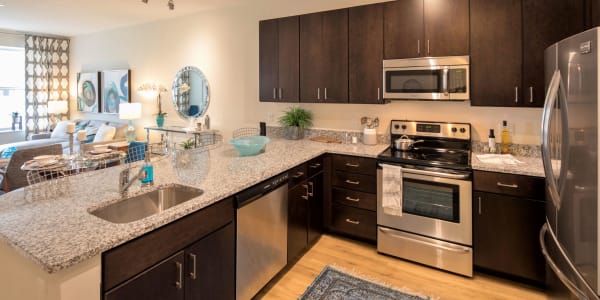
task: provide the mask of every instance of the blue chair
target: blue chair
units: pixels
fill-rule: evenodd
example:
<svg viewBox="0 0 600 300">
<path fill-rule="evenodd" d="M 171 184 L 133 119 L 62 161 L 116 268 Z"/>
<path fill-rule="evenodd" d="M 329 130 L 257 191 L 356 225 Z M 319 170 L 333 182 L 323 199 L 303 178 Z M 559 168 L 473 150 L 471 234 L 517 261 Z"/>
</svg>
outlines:
<svg viewBox="0 0 600 300">
<path fill-rule="evenodd" d="M 145 142 L 138 142 L 134 141 L 129 144 L 129 145 L 128 149 L 126 153 L 125 163 L 130 163 L 138 161 L 143 160 L 145 159 L 145 155 L 147 148 L 148 144 Z"/>
<path fill-rule="evenodd" d="M 190 105 L 188 113 L 188 116 L 195 116 L 199 113 L 199 109 L 198 105 Z"/>
</svg>

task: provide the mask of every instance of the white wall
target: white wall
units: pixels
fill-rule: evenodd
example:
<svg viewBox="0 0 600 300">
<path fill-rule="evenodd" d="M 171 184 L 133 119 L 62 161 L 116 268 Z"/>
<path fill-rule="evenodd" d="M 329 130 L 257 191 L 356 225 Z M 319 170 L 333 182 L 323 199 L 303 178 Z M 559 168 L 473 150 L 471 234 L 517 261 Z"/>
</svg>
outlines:
<svg viewBox="0 0 600 300">
<path fill-rule="evenodd" d="M 72 92 L 71 111 L 76 111 L 76 72 L 118 68 L 130 68 L 132 72 L 132 101 L 144 103 L 143 119 L 135 123 L 138 128 L 154 125 L 154 115 L 156 108 L 153 99 L 145 99 L 134 89 L 145 81 L 155 81 L 169 88 L 169 92 L 163 95 L 163 107 L 167 107 L 166 125 L 188 125 L 177 117 L 170 104 L 170 87 L 173 77 L 182 66 L 191 65 L 199 67 L 207 76 L 211 86 L 211 103 L 208 110 L 213 128 L 222 130 L 228 137 L 233 129 L 244 126 L 258 126 L 259 121 L 275 122 L 282 111 L 293 104 L 258 103 L 258 21 L 260 20 L 377 2 L 372 0 L 305 0 L 301 1 L 279 0 L 256 0 L 247 2 L 244 6 L 190 15 L 185 17 L 81 36 L 73 37 L 71 47 L 71 70 Z M 516 109 L 471 107 L 468 102 L 454 103 L 404 101 L 383 105 L 300 104 L 315 113 L 315 127 L 324 128 L 360 130 L 360 116 L 378 116 L 384 126 L 378 130 L 384 134 L 391 119 L 454 121 L 470 122 L 474 127 L 474 140 L 486 140 L 489 128 L 498 128 L 498 124 L 505 119 L 514 126 L 514 143 L 539 144 L 541 109 L 537 108 Z M 99 116 L 110 119 L 118 116 Z M 143 138 L 142 132 L 138 129 L 139 137 Z M 82 116 L 74 112 L 73 117 Z"/>
</svg>

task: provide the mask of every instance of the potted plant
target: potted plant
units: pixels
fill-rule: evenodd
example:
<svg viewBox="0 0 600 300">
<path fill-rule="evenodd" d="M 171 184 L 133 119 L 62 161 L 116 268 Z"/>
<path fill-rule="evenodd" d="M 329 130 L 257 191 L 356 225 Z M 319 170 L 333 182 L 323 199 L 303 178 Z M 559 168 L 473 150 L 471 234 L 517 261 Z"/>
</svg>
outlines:
<svg viewBox="0 0 600 300">
<path fill-rule="evenodd" d="M 180 143 L 181 146 L 186 150 L 192 149 L 195 145 L 195 142 L 193 138 L 188 138 L 190 139 L 185 140 Z"/>
<path fill-rule="evenodd" d="M 304 136 L 304 129 L 308 128 L 312 126 L 312 121 L 313 115 L 310 111 L 297 107 L 290 107 L 279 119 L 279 123 L 285 128 L 286 132 L 286 137 L 293 140 L 302 139 Z"/>
</svg>

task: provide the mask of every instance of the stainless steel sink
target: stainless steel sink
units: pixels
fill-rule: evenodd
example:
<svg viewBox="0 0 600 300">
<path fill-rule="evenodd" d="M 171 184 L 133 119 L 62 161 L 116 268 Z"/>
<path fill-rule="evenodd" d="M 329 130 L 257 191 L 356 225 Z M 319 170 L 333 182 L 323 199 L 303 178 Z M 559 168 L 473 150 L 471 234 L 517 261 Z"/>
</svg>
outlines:
<svg viewBox="0 0 600 300">
<path fill-rule="evenodd" d="M 91 214 L 110 222 L 117 223 L 127 223 L 141 219 L 161 212 L 167 209 L 178 205 L 203 194 L 203 190 L 181 185 L 174 184 L 158 188 L 153 191 L 125 199 L 107 206 L 90 212 Z"/>
</svg>

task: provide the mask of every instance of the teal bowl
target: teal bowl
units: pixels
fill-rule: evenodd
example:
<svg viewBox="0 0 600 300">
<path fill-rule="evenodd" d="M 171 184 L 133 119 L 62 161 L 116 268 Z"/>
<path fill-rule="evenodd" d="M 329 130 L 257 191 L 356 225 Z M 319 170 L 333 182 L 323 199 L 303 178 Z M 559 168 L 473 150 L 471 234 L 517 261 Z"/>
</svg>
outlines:
<svg viewBox="0 0 600 300">
<path fill-rule="evenodd" d="M 249 136 L 245 137 L 234 138 L 229 141 L 230 144 L 234 146 L 240 155 L 241 156 L 250 156 L 259 154 L 263 150 L 265 146 L 270 140 L 268 137 L 262 136 Z"/>
</svg>

